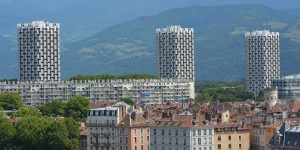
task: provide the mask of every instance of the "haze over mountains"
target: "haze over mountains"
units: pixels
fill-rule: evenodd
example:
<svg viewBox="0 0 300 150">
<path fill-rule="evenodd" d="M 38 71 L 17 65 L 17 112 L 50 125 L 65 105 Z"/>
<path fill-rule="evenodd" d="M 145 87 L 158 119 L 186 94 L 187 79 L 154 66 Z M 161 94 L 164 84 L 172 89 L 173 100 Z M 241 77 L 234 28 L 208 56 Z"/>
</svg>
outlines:
<svg viewBox="0 0 300 150">
<path fill-rule="evenodd" d="M 281 69 L 283 75 L 294 73 L 300 73 L 300 60 L 298 56 L 300 51 L 300 20 L 297 15 L 300 5 L 294 5 L 299 1 L 291 1 L 285 5 L 274 2 L 274 4 L 269 6 L 281 10 L 276 10 L 260 5 L 236 5 L 214 6 L 190 6 L 187 5 L 199 4 L 199 1 L 190 1 L 190 3 L 181 2 L 176 0 L 168 7 L 163 2 L 153 1 L 149 4 L 149 2 L 142 2 L 135 0 L 136 4 L 131 3 L 127 6 L 125 2 L 120 2 L 121 6 L 112 6 L 113 2 L 105 2 L 105 4 L 93 0 L 85 3 L 83 1 L 77 0 L 74 5 L 67 7 L 70 2 L 69 0 L 61 2 L 56 5 L 43 0 L 41 1 L 20 1 L 24 7 L 16 7 L 16 12 L 8 9 L 10 5 L 16 4 L 18 2 L 14 0 L 8 2 L 0 2 L 0 26 L 2 30 L 0 32 L 0 58 L 1 62 L 0 67 L 0 79 L 17 77 L 18 67 L 17 68 L 16 25 L 18 23 L 30 22 L 33 20 L 44 20 L 61 23 L 61 35 L 62 51 L 61 55 L 62 77 L 67 78 L 78 73 L 85 74 L 108 73 L 116 74 L 131 73 L 145 73 L 156 74 L 156 68 L 155 29 L 165 27 L 169 25 L 180 25 L 195 28 L 195 58 L 196 80 L 235 80 L 244 78 L 245 74 L 245 49 L 244 32 L 259 29 L 267 29 L 280 32 L 281 39 Z M 26 7 L 33 7 L 29 4 L 43 5 L 43 7 L 25 11 Z M 203 5 L 210 5 L 211 2 L 205 1 Z M 167 10 L 169 8 L 187 6 L 185 7 Z M 101 9 L 105 10 L 104 13 L 99 13 Z M 91 8 L 81 6 L 87 6 L 92 4 Z M 234 4 L 238 1 L 230 1 Z M 157 14 L 163 10 L 167 11 Z M 148 15 L 144 17 L 138 17 L 138 16 Z"/>
</svg>

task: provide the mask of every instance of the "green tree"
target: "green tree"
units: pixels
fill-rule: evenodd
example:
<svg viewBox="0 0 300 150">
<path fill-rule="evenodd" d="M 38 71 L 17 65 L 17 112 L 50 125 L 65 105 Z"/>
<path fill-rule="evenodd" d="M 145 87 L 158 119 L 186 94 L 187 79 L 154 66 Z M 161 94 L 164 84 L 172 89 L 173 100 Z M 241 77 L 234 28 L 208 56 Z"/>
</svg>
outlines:
<svg viewBox="0 0 300 150">
<path fill-rule="evenodd" d="M 66 106 L 66 103 L 65 103 L 60 100 L 55 100 L 51 102 L 49 102 L 39 107 L 39 110 L 42 112 L 43 116 L 51 116 L 64 115 L 64 110 Z"/>
<path fill-rule="evenodd" d="M 89 106 L 89 99 L 86 98 L 82 96 L 75 96 L 71 98 L 70 98 L 66 105 L 65 110 L 65 117 L 71 117 L 78 121 L 82 120 L 87 117 L 87 113 L 90 107 Z"/>
<path fill-rule="evenodd" d="M 54 120 L 51 118 L 41 117 L 43 118 L 31 117 L 24 117 L 17 123 L 16 130 L 17 132 L 15 133 L 19 136 L 16 136 L 16 142 L 17 140 L 19 146 L 26 150 L 36 150 L 45 149 L 46 142 L 45 144 L 46 131 L 47 129 Z"/>
<path fill-rule="evenodd" d="M 23 103 L 23 102 L 19 94 L 17 93 L 0 93 L 0 107 L 1 107 L 5 110 L 9 110 L 18 109 L 24 106 Z"/>
<path fill-rule="evenodd" d="M 16 132 L 16 130 L 11 122 L 6 118 L 1 118 L 0 116 L 0 130 L 1 128 L 0 133 L 0 149 L 10 149 L 12 145 L 13 147 L 13 142 Z"/>
<path fill-rule="evenodd" d="M 65 124 L 62 120 L 57 120 L 59 121 L 54 121 L 48 126 L 46 130 L 45 143 L 45 149 L 52 150 L 59 150 L 57 149 L 63 150 L 67 149 L 68 145 L 68 132 L 67 128 Z"/>
<path fill-rule="evenodd" d="M 128 104 L 129 105 L 133 106 L 134 104 L 135 106 L 135 102 L 133 101 L 129 98 L 125 98 L 120 101 L 122 101 Z"/>
<path fill-rule="evenodd" d="M 13 112 L 12 117 L 41 117 L 42 115 L 42 114 L 39 109 L 36 108 L 31 106 L 27 106 L 29 107 L 23 107 L 17 110 L 18 111 L 14 113 Z"/>
<path fill-rule="evenodd" d="M 80 136 L 79 124 L 72 118 L 66 118 L 65 121 L 64 121 L 68 131 L 68 135 L 67 148 L 68 150 L 72 150 L 79 149 L 79 140 L 78 140 Z"/>
</svg>

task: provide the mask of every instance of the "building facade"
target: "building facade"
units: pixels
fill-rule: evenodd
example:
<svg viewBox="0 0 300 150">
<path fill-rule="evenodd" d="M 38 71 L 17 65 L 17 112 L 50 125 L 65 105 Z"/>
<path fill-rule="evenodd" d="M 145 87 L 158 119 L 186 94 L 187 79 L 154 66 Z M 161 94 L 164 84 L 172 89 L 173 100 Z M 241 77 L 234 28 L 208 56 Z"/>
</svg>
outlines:
<svg viewBox="0 0 300 150">
<path fill-rule="evenodd" d="M 277 79 L 273 80 L 272 85 L 275 89 L 276 86 L 278 90 L 278 98 L 281 99 L 296 99 L 300 97 L 300 74 L 296 75 L 293 75 L 285 76 L 280 79 Z"/>
<path fill-rule="evenodd" d="M 212 126 L 207 123 L 204 119 L 204 117 L 200 118 L 193 118 L 193 114 L 189 113 L 184 113 L 176 115 L 176 112 L 172 114 L 171 119 L 163 118 L 159 120 L 155 120 L 155 122 L 150 124 L 150 149 L 153 150 L 213 150 L 214 146 L 214 130 Z"/>
<path fill-rule="evenodd" d="M 118 150 L 150 150 L 150 130 L 148 126 L 150 120 L 143 115 L 142 113 L 138 112 L 132 112 L 128 114 L 119 122 L 118 129 L 118 143 L 116 146 Z"/>
<path fill-rule="evenodd" d="M 246 41 L 246 89 L 250 92 L 254 93 L 257 98 L 260 91 L 269 87 L 271 87 L 272 81 L 280 78 L 280 59 L 279 36 L 279 32 L 271 32 L 267 30 L 256 31 L 257 30 L 253 32 L 249 32 L 245 33 Z"/>
<path fill-rule="evenodd" d="M 215 127 L 214 142 L 215 140 L 214 149 L 217 150 L 249 150 L 250 148 L 249 129 L 245 128 L 240 128 L 238 124 L 234 123 L 219 123 L 221 124 L 216 124 Z"/>
<path fill-rule="evenodd" d="M 157 53 L 158 73 L 160 78 L 175 79 L 188 79 L 194 82 L 194 30 L 191 28 L 181 28 L 181 26 L 168 26 L 167 28 L 157 29 L 156 31 Z"/>
<path fill-rule="evenodd" d="M 111 107 L 92 109 L 89 110 L 86 123 L 87 127 L 87 150 L 103 150 L 101 149 L 110 150 L 116 150 L 117 140 L 118 137 L 117 126 L 121 119 L 126 115 L 127 111 L 126 106 L 120 106 L 116 107 Z"/>
<path fill-rule="evenodd" d="M 60 25 L 57 23 L 52 23 L 41 21 L 34 21 L 31 23 L 19 24 L 17 25 L 18 35 L 19 60 L 19 75 L 20 81 L 60 81 Z"/>
<path fill-rule="evenodd" d="M 186 80 L 164 79 L 131 79 L 127 80 L 100 80 L 78 81 L 70 81 L 48 82 L 21 82 L 9 81 L 0 83 L 0 92 L 18 92 L 23 100 L 24 104 L 37 106 L 42 105 L 49 101 L 55 100 L 59 100 L 68 101 L 72 97 L 77 95 L 81 95 L 85 97 L 90 99 L 90 101 L 99 101 L 120 100 L 123 98 L 129 98 L 137 103 L 160 104 L 166 103 L 168 102 L 172 103 L 176 102 L 181 99 L 195 98 L 194 91 L 194 83 Z"/>
</svg>

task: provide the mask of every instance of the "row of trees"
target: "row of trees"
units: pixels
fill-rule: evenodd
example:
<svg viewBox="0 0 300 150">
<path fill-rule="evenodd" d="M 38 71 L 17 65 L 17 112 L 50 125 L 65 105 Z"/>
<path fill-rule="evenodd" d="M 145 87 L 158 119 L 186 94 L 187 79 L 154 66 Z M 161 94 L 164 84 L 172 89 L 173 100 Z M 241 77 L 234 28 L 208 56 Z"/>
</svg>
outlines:
<svg viewBox="0 0 300 150">
<path fill-rule="evenodd" d="M 67 118 L 63 120 L 55 120 L 49 117 L 24 117 L 14 125 L 9 119 L 1 117 L 0 120 L 0 145 L 1 149 L 7 149 L 14 148 L 18 147 L 27 150 L 49 150 L 53 149 L 70 150 L 78 149 L 78 143 L 80 135 L 80 130 L 79 132 L 78 124 L 75 120 L 71 118 Z"/>
<path fill-rule="evenodd" d="M 257 97 L 252 93 L 247 91 L 245 87 L 245 80 L 241 80 L 237 81 L 230 82 L 218 81 L 207 81 L 197 82 L 195 83 L 195 87 L 197 95 L 195 99 L 197 101 L 209 102 L 218 100 L 222 102 L 235 101 L 243 101 L 249 99 L 261 101 L 263 100 L 263 92 L 260 92 L 259 96 Z"/>
<path fill-rule="evenodd" d="M 68 79 L 71 80 L 108 80 L 125 79 L 158 79 L 158 77 L 154 75 L 146 74 L 134 74 L 118 75 L 102 74 L 98 75 L 77 75 L 70 78 Z"/>
</svg>

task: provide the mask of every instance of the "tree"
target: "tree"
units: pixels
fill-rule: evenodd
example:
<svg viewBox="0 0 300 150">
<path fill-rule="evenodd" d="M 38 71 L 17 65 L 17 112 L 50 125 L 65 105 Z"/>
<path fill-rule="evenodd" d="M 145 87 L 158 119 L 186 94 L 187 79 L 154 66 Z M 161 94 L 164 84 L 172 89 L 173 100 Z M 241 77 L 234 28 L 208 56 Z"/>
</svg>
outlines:
<svg viewBox="0 0 300 150">
<path fill-rule="evenodd" d="M 129 98 L 125 98 L 121 100 L 126 103 L 127 103 L 127 104 L 132 106 L 135 105 L 135 102 L 133 101 Z"/>
<path fill-rule="evenodd" d="M 71 117 L 78 121 L 82 120 L 87 117 L 87 113 L 90 107 L 89 106 L 89 99 L 86 98 L 82 96 L 75 96 L 71 98 L 70 98 L 66 105 L 65 110 L 65 117 Z"/>
<path fill-rule="evenodd" d="M 45 143 L 45 149 L 52 150 L 56 150 L 60 149 L 63 150 L 67 149 L 68 145 L 68 132 L 67 128 L 65 124 L 62 120 L 57 120 L 59 121 L 54 121 L 48 126 L 46 130 Z"/>
<path fill-rule="evenodd" d="M 17 110 L 18 111 L 14 113 L 13 112 L 12 117 L 41 117 L 42 115 L 42 114 L 39 109 L 36 108 L 31 106 L 27 106 L 29 107 L 23 107 Z"/>
<path fill-rule="evenodd" d="M 67 149 L 72 150 L 79 149 L 79 140 L 78 140 L 80 136 L 80 132 L 78 123 L 72 118 L 66 118 L 65 121 L 64 121 L 68 131 L 68 134 Z"/>
<path fill-rule="evenodd" d="M 5 149 L 10 149 L 13 144 L 13 140 L 15 136 L 16 132 L 16 130 L 11 122 L 6 118 L 1 118 L 0 116 L 0 130 L 1 128 L 0 133 L 0 148 Z"/>
<path fill-rule="evenodd" d="M 64 110 L 66 106 L 66 103 L 65 103 L 60 100 L 55 100 L 51 102 L 49 102 L 39 107 L 39 110 L 42 112 L 43 116 L 51 116 L 64 115 Z"/>
<path fill-rule="evenodd" d="M 18 142 L 18 146 L 22 147 L 22 149 L 34 150 L 45 149 L 45 144 L 46 146 L 45 140 L 46 134 L 46 130 L 54 120 L 51 118 L 41 117 L 43 118 L 31 117 L 24 117 L 17 123 L 16 130 L 17 132 L 15 133 L 19 136 L 16 136 L 16 141 Z"/>
<path fill-rule="evenodd" d="M 5 110 L 9 110 L 18 109 L 24 106 L 23 102 L 19 94 L 17 93 L 0 93 L 0 107 L 1 107 Z"/>
</svg>

